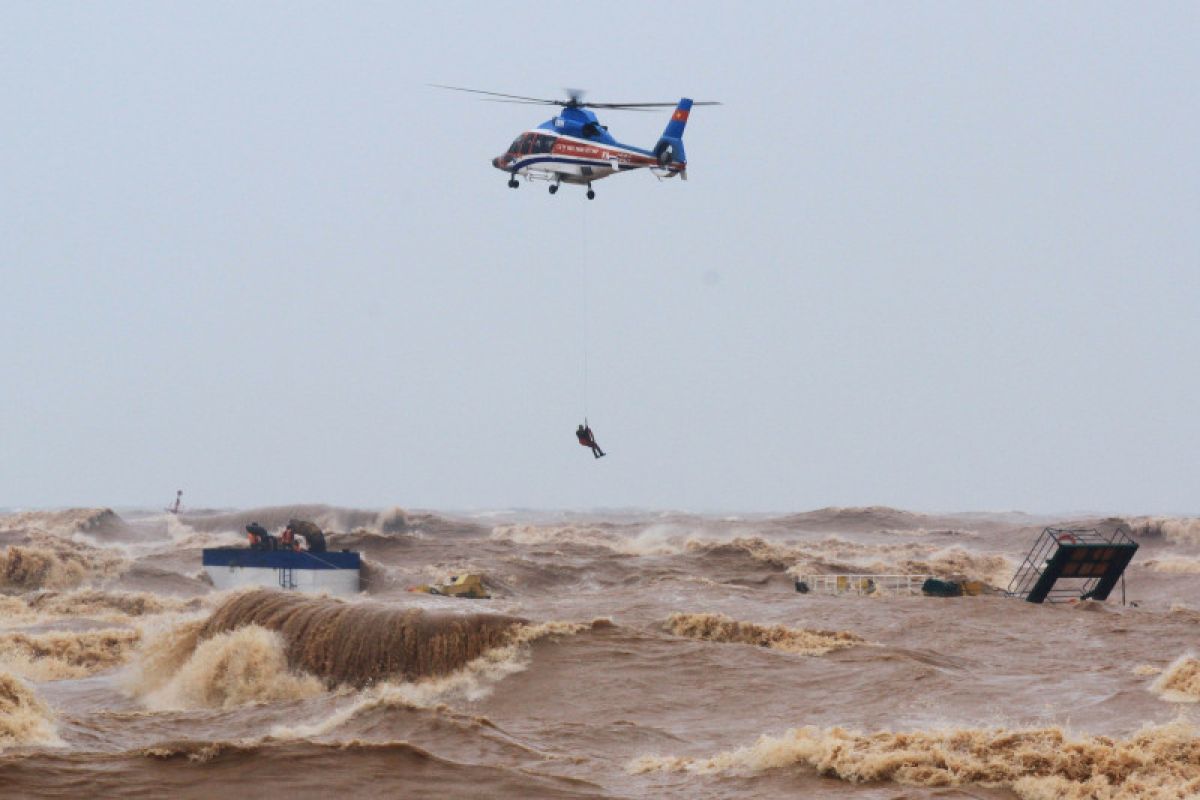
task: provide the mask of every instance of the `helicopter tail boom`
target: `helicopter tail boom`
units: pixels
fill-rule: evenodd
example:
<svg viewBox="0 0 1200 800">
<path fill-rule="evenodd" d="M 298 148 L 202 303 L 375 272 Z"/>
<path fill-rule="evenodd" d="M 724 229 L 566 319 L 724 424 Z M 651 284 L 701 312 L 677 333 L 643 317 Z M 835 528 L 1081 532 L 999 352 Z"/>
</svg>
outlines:
<svg viewBox="0 0 1200 800">
<path fill-rule="evenodd" d="M 660 167 L 675 172 L 683 173 L 686 168 L 686 157 L 682 139 L 683 134 L 693 102 L 690 98 L 682 98 L 673 113 L 662 135 L 656 144 L 653 151 Z"/>
<path fill-rule="evenodd" d="M 668 123 L 661 138 L 681 139 L 692 107 L 693 101 L 689 98 L 682 98 L 677 106 Z"/>
</svg>

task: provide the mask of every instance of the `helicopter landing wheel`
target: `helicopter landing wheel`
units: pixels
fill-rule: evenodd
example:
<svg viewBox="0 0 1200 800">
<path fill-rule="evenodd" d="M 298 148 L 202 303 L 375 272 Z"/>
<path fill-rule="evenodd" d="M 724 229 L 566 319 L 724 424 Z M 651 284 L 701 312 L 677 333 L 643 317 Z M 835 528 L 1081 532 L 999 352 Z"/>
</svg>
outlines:
<svg viewBox="0 0 1200 800">
<path fill-rule="evenodd" d="M 508 187 L 514 189 L 519 188 L 519 183 L 514 177 L 508 181 Z"/>
<path fill-rule="evenodd" d="M 557 184 L 553 184 L 548 187 L 549 193 L 553 195 L 558 191 L 559 187 Z"/>
<path fill-rule="evenodd" d="M 586 195 L 589 200 L 591 200 L 595 198 L 595 192 L 589 187 L 589 188 Z"/>
</svg>

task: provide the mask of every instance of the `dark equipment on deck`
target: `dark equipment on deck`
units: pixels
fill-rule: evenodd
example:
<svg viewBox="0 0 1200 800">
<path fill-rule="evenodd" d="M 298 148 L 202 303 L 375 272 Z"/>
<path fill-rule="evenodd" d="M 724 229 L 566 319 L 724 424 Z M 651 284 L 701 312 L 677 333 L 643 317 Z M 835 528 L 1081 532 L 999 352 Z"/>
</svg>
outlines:
<svg viewBox="0 0 1200 800">
<path fill-rule="evenodd" d="M 1107 534 L 1095 529 L 1072 528 L 1068 529 L 1046 527 L 1041 534 L 1009 585 L 1006 593 L 1035 603 L 1093 599 L 1104 601 L 1117 583 L 1139 547 L 1120 527 Z"/>
<path fill-rule="evenodd" d="M 922 594 L 927 596 L 942 597 L 958 597 L 964 594 L 962 583 L 942 580 L 931 577 L 925 580 L 921 587 Z"/>
<path fill-rule="evenodd" d="M 311 522 L 291 518 L 286 526 L 296 535 L 303 537 L 306 541 L 309 553 L 321 553 L 326 552 L 327 548 L 324 535 L 318 526 Z"/>
</svg>

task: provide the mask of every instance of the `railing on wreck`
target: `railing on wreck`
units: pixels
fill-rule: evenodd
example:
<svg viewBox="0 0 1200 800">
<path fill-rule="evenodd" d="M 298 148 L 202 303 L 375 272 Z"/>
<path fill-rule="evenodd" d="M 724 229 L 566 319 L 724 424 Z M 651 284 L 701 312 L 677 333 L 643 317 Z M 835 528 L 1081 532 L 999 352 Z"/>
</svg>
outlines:
<svg viewBox="0 0 1200 800">
<path fill-rule="evenodd" d="M 796 577 L 796 591 L 835 595 L 846 594 L 866 595 L 877 594 L 906 595 L 920 595 L 923 583 L 934 576 L 926 574 L 809 574 Z"/>
</svg>

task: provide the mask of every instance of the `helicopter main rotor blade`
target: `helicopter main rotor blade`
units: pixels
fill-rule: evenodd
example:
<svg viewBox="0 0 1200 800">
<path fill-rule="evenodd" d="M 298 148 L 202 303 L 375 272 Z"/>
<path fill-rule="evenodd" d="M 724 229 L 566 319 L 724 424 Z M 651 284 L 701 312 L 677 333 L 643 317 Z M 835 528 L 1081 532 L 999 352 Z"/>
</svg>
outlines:
<svg viewBox="0 0 1200 800">
<path fill-rule="evenodd" d="M 596 103 L 592 102 L 582 103 L 581 105 L 597 108 L 614 109 L 626 109 L 628 110 L 642 108 L 673 108 L 678 105 L 678 101 L 673 102 L 659 103 Z M 708 106 L 723 105 L 720 102 L 708 101 L 697 101 L 692 103 L 693 106 Z"/>
<path fill-rule="evenodd" d="M 606 111 L 610 111 L 614 110 L 619 111 L 650 113 L 654 113 L 655 109 L 647 108 L 632 107 L 620 105 L 605 106 L 601 105 L 594 106 L 591 104 L 581 104 L 582 107 L 593 107 L 602 109 Z M 675 107 L 673 103 L 671 107 Z"/>
<path fill-rule="evenodd" d="M 566 108 L 593 108 L 611 110 L 626 110 L 639 111 L 657 108 L 675 108 L 678 102 L 618 103 L 582 102 L 583 90 L 567 89 L 569 99 L 565 101 L 545 98 L 538 98 L 439 84 L 427 84 L 431 87 L 477 94 L 502 99 L 489 101 L 558 106 Z M 710 106 L 721 105 L 721 102 L 705 101 L 692 102 L 692 106 Z"/>
<path fill-rule="evenodd" d="M 501 99 L 479 98 L 479 102 L 487 102 L 513 104 L 536 105 L 540 105 L 561 106 L 565 105 L 564 103 L 544 100 L 515 100 Z"/>
<path fill-rule="evenodd" d="M 569 104 L 562 102 L 545 101 L 535 100 L 528 101 L 524 100 L 514 100 L 483 98 L 479 98 L 479 102 L 488 102 L 510 104 L 533 105 L 542 105 L 557 106 L 565 108 L 570 108 Z M 652 113 L 652 109 L 646 108 L 619 107 L 607 108 L 604 110 L 611 110 Z M 582 104 L 583 107 L 588 104 Z"/>
<path fill-rule="evenodd" d="M 564 105 L 561 101 L 552 100 L 507 94 L 461 87 L 435 84 L 427 84 L 432 87 L 478 94 L 489 95 L 504 98 L 556 105 Z"/>
</svg>

